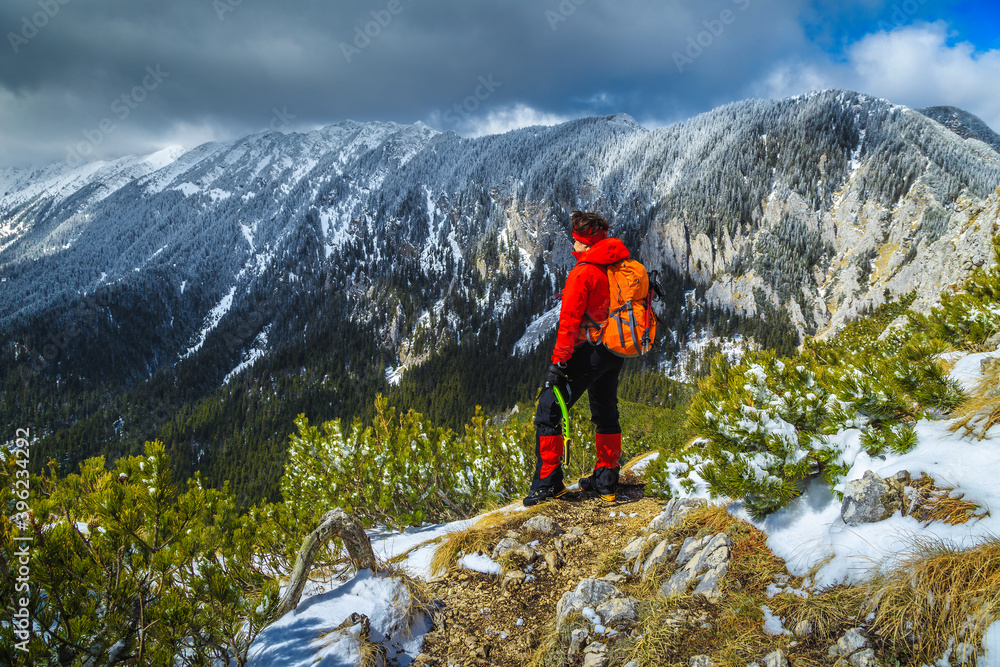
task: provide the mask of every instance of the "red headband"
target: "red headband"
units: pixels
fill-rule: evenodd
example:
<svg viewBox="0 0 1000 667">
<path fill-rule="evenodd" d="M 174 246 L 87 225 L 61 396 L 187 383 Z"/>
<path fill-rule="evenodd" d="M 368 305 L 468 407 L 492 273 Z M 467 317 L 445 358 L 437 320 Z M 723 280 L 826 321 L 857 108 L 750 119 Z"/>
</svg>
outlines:
<svg viewBox="0 0 1000 667">
<path fill-rule="evenodd" d="M 575 231 L 572 234 L 573 238 L 583 244 L 589 246 L 591 246 L 607 237 L 607 232 L 603 230 L 596 230 L 587 236 L 579 232 Z"/>
</svg>

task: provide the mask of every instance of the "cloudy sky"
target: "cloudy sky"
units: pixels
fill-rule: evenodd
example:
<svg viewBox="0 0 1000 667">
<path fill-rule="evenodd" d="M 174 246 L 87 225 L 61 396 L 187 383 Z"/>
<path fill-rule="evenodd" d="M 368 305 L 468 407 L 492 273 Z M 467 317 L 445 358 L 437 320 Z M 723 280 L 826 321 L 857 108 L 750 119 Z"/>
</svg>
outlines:
<svg viewBox="0 0 1000 667">
<path fill-rule="evenodd" d="M 591 115 L 626 112 L 649 128 L 673 123 L 731 101 L 753 97 L 780 97 L 831 87 L 854 89 L 910 106 L 955 105 L 974 113 L 1000 131 L 1000 8 L 990 0 L 282 0 L 3 0 L 0 13 L 5 38 L 0 46 L 0 166 L 28 166 L 68 159 L 75 151 L 89 159 L 148 153 L 170 145 L 192 147 L 205 141 L 230 139 L 263 130 L 300 131 L 347 119 L 416 122 L 470 136 Z"/>
</svg>

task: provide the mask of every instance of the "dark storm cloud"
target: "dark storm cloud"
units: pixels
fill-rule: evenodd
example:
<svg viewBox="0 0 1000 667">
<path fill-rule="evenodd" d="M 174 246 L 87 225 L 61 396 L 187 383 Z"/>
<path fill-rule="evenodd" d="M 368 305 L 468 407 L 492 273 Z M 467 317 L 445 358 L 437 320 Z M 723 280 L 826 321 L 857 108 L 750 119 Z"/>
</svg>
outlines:
<svg viewBox="0 0 1000 667">
<path fill-rule="evenodd" d="M 229 138 L 264 129 L 310 127 L 349 118 L 361 120 L 427 121 L 441 130 L 468 131 L 491 112 L 518 106 L 556 117 L 625 112 L 652 124 L 677 120 L 743 96 L 779 62 L 793 56 L 809 60 L 821 55 L 802 30 L 806 0 L 512 0 L 488 2 L 461 0 L 359 0 L 276 2 L 264 0 L 7 0 L 0 8 L 0 21 L 6 37 L 0 49 L 0 146 L 5 164 L 61 159 L 72 145 L 90 141 L 94 157 L 153 150 L 169 142 L 189 144 L 211 138 Z M 875 17 L 883 3 L 861 0 L 856 4 Z"/>
</svg>

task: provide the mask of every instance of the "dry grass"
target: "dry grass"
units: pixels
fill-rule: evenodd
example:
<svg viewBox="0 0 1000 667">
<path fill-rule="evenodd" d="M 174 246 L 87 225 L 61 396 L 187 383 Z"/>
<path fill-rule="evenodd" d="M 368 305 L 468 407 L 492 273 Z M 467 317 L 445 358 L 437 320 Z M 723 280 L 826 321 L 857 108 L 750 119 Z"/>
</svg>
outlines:
<svg viewBox="0 0 1000 667">
<path fill-rule="evenodd" d="M 979 647 L 987 625 L 1000 618 L 1000 538 L 991 538 L 970 549 L 959 549 L 938 539 L 924 538 L 915 541 L 910 555 L 897 567 L 876 577 L 869 587 L 867 608 L 875 614 L 870 627 L 886 645 L 886 649 L 906 658 L 905 662 L 932 663 L 940 657 L 948 647 L 950 637 Z"/>
<path fill-rule="evenodd" d="M 636 660 L 642 667 L 687 665 L 689 656 L 707 651 L 711 643 L 706 630 L 690 624 L 690 611 L 681 609 L 675 604 L 676 600 L 659 597 L 641 606 L 640 621 L 637 629 L 639 636 L 628 659 Z"/>
<path fill-rule="evenodd" d="M 787 625 L 793 628 L 801 621 L 807 621 L 812 625 L 814 637 L 828 643 L 832 643 L 847 630 L 857 625 L 857 618 L 861 613 L 866 593 L 864 587 L 854 586 L 836 586 L 806 598 L 801 598 L 791 595 L 777 595 L 770 604 L 774 613 L 787 619 Z"/>
<path fill-rule="evenodd" d="M 921 521 L 941 521 L 954 525 L 965 523 L 974 518 L 980 518 L 989 515 L 989 511 L 984 509 L 976 503 L 963 499 L 964 494 L 955 494 L 954 487 L 938 486 L 935 480 L 924 472 L 919 479 L 911 481 L 910 486 L 914 489 L 916 497 L 905 510 L 907 515 L 912 516 Z"/>
<path fill-rule="evenodd" d="M 455 567 L 460 554 L 481 552 L 490 553 L 496 544 L 504 537 L 508 530 L 517 528 L 528 518 L 544 510 L 545 503 L 530 508 L 526 511 L 507 514 L 496 512 L 484 516 L 475 524 L 466 529 L 449 534 L 435 551 L 430 564 L 432 573 L 436 575 L 444 573 Z"/>
<path fill-rule="evenodd" d="M 963 428 L 967 434 L 981 440 L 990 428 L 1000 423 L 1000 362 L 995 361 L 986 370 L 972 394 L 955 413 L 956 418 L 951 428 L 954 432 Z"/>
<path fill-rule="evenodd" d="M 729 570 L 724 581 L 724 593 L 718 605 L 712 605 L 697 598 L 683 596 L 667 599 L 657 595 L 660 582 L 671 566 L 667 565 L 633 587 L 629 593 L 640 598 L 653 598 L 641 621 L 642 638 L 637 642 L 632 655 L 641 665 L 686 664 L 688 656 L 700 653 L 710 654 L 721 666 L 742 667 L 761 658 L 760 646 L 777 645 L 787 640 L 766 635 L 763 631 L 763 613 L 760 605 L 772 603 L 766 596 L 766 588 L 785 567 L 766 547 L 766 534 L 729 514 L 724 506 L 709 505 L 689 512 L 677 526 L 663 536 L 678 543 L 685 538 L 725 533 L 732 542 Z"/>
<path fill-rule="evenodd" d="M 561 667 L 567 664 L 566 660 L 573 630 L 579 628 L 591 631 L 591 625 L 580 612 L 575 611 L 568 614 L 561 630 L 557 630 L 554 620 L 545 625 L 542 631 L 542 638 L 527 664 L 527 667 Z"/>
</svg>

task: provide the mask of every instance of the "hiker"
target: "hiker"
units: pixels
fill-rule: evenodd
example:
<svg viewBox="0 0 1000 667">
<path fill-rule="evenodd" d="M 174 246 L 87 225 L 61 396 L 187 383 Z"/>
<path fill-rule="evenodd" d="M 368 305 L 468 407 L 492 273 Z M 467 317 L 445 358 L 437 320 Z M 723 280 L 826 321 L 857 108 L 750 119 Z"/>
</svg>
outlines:
<svg viewBox="0 0 1000 667">
<path fill-rule="evenodd" d="M 568 274 L 563 292 L 557 337 L 545 386 L 540 396 L 535 418 L 536 434 L 536 468 L 528 496 L 523 499 L 524 506 L 531 506 L 548 499 L 562 497 L 566 492 L 561 465 L 564 445 L 561 429 L 561 411 L 552 388 L 558 387 L 567 405 L 571 406 L 587 391 L 596 432 L 597 460 L 593 474 L 580 480 L 581 489 L 590 492 L 597 492 L 604 501 L 613 503 L 620 470 L 621 436 L 617 396 L 619 375 L 624 359 L 612 353 L 602 343 L 594 344 L 589 333 L 600 330 L 600 324 L 609 318 L 609 284 L 605 266 L 629 257 L 629 251 L 619 239 L 606 237 L 610 224 L 599 214 L 573 211 L 571 219 L 576 264 Z"/>
</svg>

